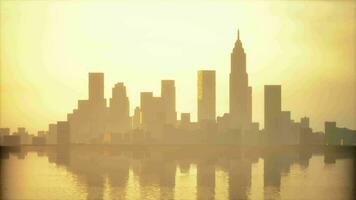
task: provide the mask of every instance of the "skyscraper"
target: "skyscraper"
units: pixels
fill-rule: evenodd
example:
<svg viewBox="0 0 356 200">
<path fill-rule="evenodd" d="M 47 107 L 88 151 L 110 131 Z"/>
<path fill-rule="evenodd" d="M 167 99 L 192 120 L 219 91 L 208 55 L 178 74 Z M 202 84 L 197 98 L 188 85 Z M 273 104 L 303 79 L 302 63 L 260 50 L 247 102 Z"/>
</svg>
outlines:
<svg viewBox="0 0 356 200">
<path fill-rule="evenodd" d="M 161 97 L 154 97 L 152 92 L 141 92 L 140 106 L 141 110 L 141 120 L 142 130 L 150 132 L 152 138 L 158 139 L 158 140 L 162 138 L 161 132 L 162 132 L 163 125 L 165 121 L 165 116 L 164 109 L 162 105 L 162 101 Z"/>
<path fill-rule="evenodd" d="M 152 120 L 153 115 L 152 117 L 153 111 L 152 113 L 153 108 L 153 104 L 152 101 L 153 97 L 153 93 L 151 92 L 141 92 L 140 97 L 141 118 L 141 124 L 143 129 L 145 130 L 149 129 L 149 125 Z"/>
<path fill-rule="evenodd" d="M 190 119 L 190 113 L 181 113 L 180 128 L 187 130 L 189 127 L 191 122 Z"/>
<path fill-rule="evenodd" d="M 57 141 L 58 145 L 66 145 L 70 144 L 70 124 L 66 121 L 58 121 L 57 124 Z"/>
<path fill-rule="evenodd" d="M 104 73 L 89 73 L 89 82 L 88 86 L 89 94 L 89 99 L 86 101 L 78 101 L 78 111 L 73 110 L 73 115 L 68 115 L 68 120 L 72 134 L 71 135 L 71 142 L 83 142 L 87 143 L 98 142 L 106 130 L 105 130 L 107 115 L 106 99 L 104 97 Z"/>
<path fill-rule="evenodd" d="M 309 128 L 309 123 L 310 119 L 307 117 L 303 117 L 302 116 L 301 121 L 300 125 L 301 123 L 301 128 Z"/>
<path fill-rule="evenodd" d="M 282 110 L 281 112 L 281 85 L 265 85 L 264 88 L 264 127 L 266 131 L 272 132 L 276 132 L 279 126 L 279 122 L 281 117 Z"/>
<path fill-rule="evenodd" d="M 140 107 L 137 106 L 134 111 L 134 114 L 132 118 L 132 129 L 138 129 L 140 128 L 141 120 L 141 112 Z"/>
<path fill-rule="evenodd" d="M 198 72 L 198 122 L 207 121 L 214 121 L 215 123 L 216 113 L 216 92 L 215 90 L 216 86 L 215 75 L 215 71 L 213 70 L 201 70 L 199 71 Z"/>
<path fill-rule="evenodd" d="M 102 101 L 104 98 L 104 73 L 89 73 L 89 101 L 94 102 Z"/>
<path fill-rule="evenodd" d="M 112 98 L 110 99 L 109 116 L 108 120 L 110 132 L 117 133 L 123 133 L 129 131 L 129 130 L 131 126 L 129 112 L 129 100 L 126 93 L 126 88 L 122 82 L 118 82 L 112 89 Z"/>
<path fill-rule="evenodd" d="M 237 129 L 247 129 L 252 121 L 252 88 L 248 86 L 248 75 L 246 71 L 246 55 L 239 36 L 239 30 L 238 35 L 235 45 L 231 54 L 231 65 L 229 93 L 230 93 L 229 99 L 230 121 L 230 128 Z"/>
<path fill-rule="evenodd" d="M 161 93 L 162 103 L 164 107 L 165 116 L 166 122 L 165 120 L 165 124 L 175 125 L 176 123 L 177 116 L 176 115 L 176 101 L 175 84 L 174 80 L 162 80 L 161 83 Z"/>
</svg>

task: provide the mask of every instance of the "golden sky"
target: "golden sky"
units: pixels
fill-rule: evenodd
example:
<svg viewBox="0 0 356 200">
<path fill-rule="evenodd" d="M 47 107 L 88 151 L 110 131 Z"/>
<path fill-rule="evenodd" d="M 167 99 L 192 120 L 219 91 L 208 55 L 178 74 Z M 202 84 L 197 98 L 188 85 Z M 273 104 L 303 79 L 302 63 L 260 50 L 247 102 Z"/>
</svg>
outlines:
<svg viewBox="0 0 356 200">
<path fill-rule="evenodd" d="M 217 83 L 217 115 L 228 112 L 228 76 L 230 68 L 230 54 L 237 36 L 237 28 L 240 28 L 240 36 L 247 55 L 247 67 L 250 83 L 253 87 L 253 121 L 259 121 L 263 127 L 263 87 L 267 84 L 282 84 L 282 110 L 292 110 L 292 118 L 298 121 L 300 117 L 307 116 L 311 117 L 311 126 L 317 130 L 323 130 L 324 120 L 336 120 L 338 125 L 356 129 L 356 82 L 355 78 L 356 28 L 356 5 L 355 1 L 226 1 L 209 1 L 192 3 L 188 1 L 155 1 L 150 3 L 135 1 L 20 1 L 0 0 L 0 8 L 1 126 L 14 129 L 19 126 L 25 126 L 33 133 L 40 129 L 46 129 L 49 123 L 66 119 L 66 114 L 76 107 L 77 99 L 87 99 L 87 81 L 88 72 L 100 71 L 105 73 L 105 97 L 110 98 L 112 88 L 116 82 L 124 82 L 129 94 L 131 114 L 135 106 L 139 105 L 139 91 L 153 91 L 156 96 L 160 95 L 160 79 L 172 79 L 176 80 L 177 112 L 191 112 L 193 120 L 196 120 L 197 104 L 197 69 L 216 69 Z"/>
</svg>

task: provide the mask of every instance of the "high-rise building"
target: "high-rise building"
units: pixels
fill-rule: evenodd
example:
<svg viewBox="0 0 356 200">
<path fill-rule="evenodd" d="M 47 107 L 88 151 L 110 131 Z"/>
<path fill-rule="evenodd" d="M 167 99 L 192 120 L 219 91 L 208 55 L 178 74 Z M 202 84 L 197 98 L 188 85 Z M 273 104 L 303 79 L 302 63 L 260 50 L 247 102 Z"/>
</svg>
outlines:
<svg viewBox="0 0 356 200">
<path fill-rule="evenodd" d="M 176 109 L 176 99 L 175 84 L 174 80 L 162 80 L 161 83 L 161 93 L 162 103 L 164 107 L 165 117 L 166 119 L 165 124 L 175 125 L 176 123 L 177 118 Z"/>
<path fill-rule="evenodd" d="M 264 127 L 266 131 L 275 131 L 278 129 L 279 123 L 281 116 L 281 85 L 265 85 L 264 88 Z"/>
<path fill-rule="evenodd" d="M 21 145 L 21 136 L 19 135 L 5 135 L 4 134 L 3 139 L 2 145 L 7 146 L 16 146 Z"/>
<path fill-rule="evenodd" d="M 301 122 L 300 125 L 301 123 L 301 128 L 309 128 L 309 118 L 308 117 L 304 117 L 302 119 L 301 117 Z"/>
<path fill-rule="evenodd" d="M 31 139 L 30 136 L 27 131 L 26 128 L 22 127 L 18 127 L 17 129 L 17 133 L 16 131 L 15 135 L 19 135 L 21 139 L 21 144 L 29 144 L 31 143 Z"/>
<path fill-rule="evenodd" d="M 191 121 L 190 120 L 190 113 L 181 113 L 180 128 L 185 129 L 189 129 Z"/>
<path fill-rule="evenodd" d="M 10 128 L 0 128 L 0 136 L 6 135 L 10 135 Z"/>
<path fill-rule="evenodd" d="M 202 70 L 198 71 L 198 122 L 208 121 L 212 121 L 215 122 L 216 114 L 216 90 L 215 71 L 213 70 Z"/>
<path fill-rule="evenodd" d="M 336 145 L 340 144 L 340 138 L 337 133 L 337 131 L 336 122 L 330 122 L 326 121 L 325 124 L 325 144 L 328 145 Z"/>
<path fill-rule="evenodd" d="M 229 99 L 230 121 L 230 128 L 235 129 L 247 129 L 252 121 L 252 88 L 248 86 L 248 75 L 246 69 L 246 55 L 239 36 L 239 30 L 238 35 L 235 45 L 231 54 L 231 66 L 229 92 Z"/>
<path fill-rule="evenodd" d="M 87 139 L 88 138 L 90 143 L 95 142 L 93 143 L 99 142 L 103 136 L 104 132 L 105 133 L 107 114 L 106 100 L 104 97 L 104 73 L 89 73 L 89 107 L 90 105 L 89 114 L 89 124 L 88 122 L 89 128 L 89 135 L 87 135 Z"/>
<path fill-rule="evenodd" d="M 347 128 L 340 128 L 336 126 L 336 122 L 330 122 L 326 121 L 325 124 L 325 144 L 328 145 L 356 145 L 356 130 L 352 130 Z"/>
<path fill-rule="evenodd" d="M 162 105 L 162 101 L 161 97 L 153 97 L 153 93 L 151 92 L 141 92 L 140 109 L 141 107 L 141 121 L 142 129 L 149 132 L 153 138 L 158 139 L 162 139 L 162 135 L 161 134 L 164 122 L 165 122 L 165 116 L 164 109 Z"/>
<path fill-rule="evenodd" d="M 48 136 L 47 143 L 50 144 L 57 144 L 57 124 L 49 124 L 48 127 Z"/>
<path fill-rule="evenodd" d="M 68 122 L 66 121 L 58 121 L 57 124 L 57 141 L 58 145 L 66 145 L 70 144 L 70 126 Z"/>
<path fill-rule="evenodd" d="M 247 94 L 247 116 L 246 114 L 247 120 L 245 125 L 246 127 L 244 128 L 250 127 L 250 126 L 252 123 L 252 87 L 248 87 Z"/>
<path fill-rule="evenodd" d="M 141 112 L 140 107 L 136 107 L 134 111 L 134 114 L 132 118 L 132 129 L 138 129 L 140 128 L 141 120 Z"/>
<path fill-rule="evenodd" d="M 122 82 L 116 84 L 112 90 L 112 98 L 110 99 L 110 103 L 108 119 L 107 118 L 109 132 L 116 133 L 124 133 L 130 130 L 131 125 L 129 113 L 129 100 L 126 93 L 126 88 Z"/>
<path fill-rule="evenodd" d="M 108 109 L 106 106 L 106 100 L 104 97 L 104 73 L 88 73 L 88 86 L 89 100 L 78 100 L 78 108 L 73 110 L 73 113 L 67 114 L 67 120 L 69 124 L 71 134 L 70 135 L 70 143 L 92 143 L 99 142 L 105 132 L 107 119 Z"/>
<path fill-rule="evenodd" d="M 0 145 L 4 144 L 3 143 L 3 137 L 6 136 L 10 135 L 10 128 L 0 128 Z"/>
<path fill-rule="evenodd" d="M 152 111 L 153 107 L 152 104 L 153 93 L 151 92 L 141 92 L 140 99 L 141 116 L 141 120 L 142 128 L 146 130 L 147 130 L 149 125 L 152 118 Z"/>
<path fill-rule="evenodd" d="M 89 101 L 94 102 L 96 102 L 104 100 L 104 74 L 102 73 L 89 73 Z"/>
</svg>

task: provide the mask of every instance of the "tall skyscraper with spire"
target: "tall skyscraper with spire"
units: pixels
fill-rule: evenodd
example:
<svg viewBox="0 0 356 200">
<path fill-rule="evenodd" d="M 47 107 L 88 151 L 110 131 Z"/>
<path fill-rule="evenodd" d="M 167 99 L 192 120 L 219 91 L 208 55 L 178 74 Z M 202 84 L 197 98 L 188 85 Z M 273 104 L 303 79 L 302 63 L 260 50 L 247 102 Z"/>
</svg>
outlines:
<svg viewBox="0 0 356 200">
<path fill-rule="evenodd" d="M 230 122 L 230 129 L 239 129 L 241 130 L 248 129 L 252 121 L 252 88 L 248 86 L 248 75 L 246 71 L 246 54 L 242 45 L 240 38 L 240 34 L 238 29 L 237 39 L 235 45 L 231 54 L 231 66 L 229 88 L 229 100 Z"/>
</svg>

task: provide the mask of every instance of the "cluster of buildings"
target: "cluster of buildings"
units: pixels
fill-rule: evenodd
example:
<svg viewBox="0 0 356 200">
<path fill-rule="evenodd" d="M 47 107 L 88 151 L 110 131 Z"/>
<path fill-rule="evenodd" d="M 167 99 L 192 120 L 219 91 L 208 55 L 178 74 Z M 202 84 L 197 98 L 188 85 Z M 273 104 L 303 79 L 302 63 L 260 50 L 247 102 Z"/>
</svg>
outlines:
<svg viewBox="0 0 356 200">
<path fill-rule="evenodd" d="M 25 127 L 19 127 L 16 132 L 14 132 L 10 134 L 10 129 L 8 128 L 0 128 L 0 145 L 17 145 L 36 144 L 42 144 L 40 145 L 46 144 L 46 138 L 47 136 L 45 132 L 41 131 L 39 131 L 37 136 L 31 135 L 28 132 Z"/>
<path fill-rule="evenodd" d="M 281 145 L 312 144 L 356 144 L 356 134 L 353 130 L 336 128 L 336 122 L 325 122 L 325 133 L 315 132 L 309 127 L 309 118 L 305 117 L 298 122 L 291 120 L 291 111 L 282 111 L 281 85 L 264 85 L 264 129 L 260 130 L 258 122 L 252 122 L 252 88 L 249 84 L 246 68 L 246 55 L 238 32 L 238 36 L 231 54 L 231 66 L 229 78 L 229 112 L 221 116 L 216 116 L 216 74 L 214 70 L 200 70 L 197 74 L 197 122 L 191 122 L 190 113 L 181 113 L 180 120 L 177 120 L 175 80 L 161 80 L 161 96 L 154 96 L 152 92 L 140 92 L 140 105 L 134 109 L 134 114 L 130 116 L 130 106 L 125 84 L 119 81 L 112 89 L 112 96 L 109 100 L 108 105 L 104 95 L 104 73 L 89 73 L 89 98 L 85 100 L 79 100 L 77 108 L 67 115 L 67 120 L 58 122 L 54 124 L 50 124 L 47 131 L 40 131 L 37 137 L 32 137 L 32 144 L 46 143 L 51 144 L 66 144 L 75 143 L 96 144 L 100 143 L 121 144 L 131 143 L 168 144 L 210 143 L 254 145 L 264 144 Z M 24 129 L 20 128 L 14 136 L 19 135 L 20 139 L 9 136 L 9 130 L 2 132 L 4 142 L 14 143 L 19 139 L 21 144 L 28 140 Z"/>
</svg>

